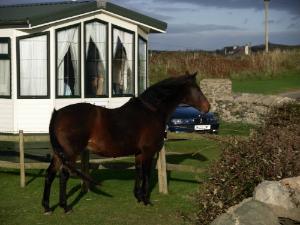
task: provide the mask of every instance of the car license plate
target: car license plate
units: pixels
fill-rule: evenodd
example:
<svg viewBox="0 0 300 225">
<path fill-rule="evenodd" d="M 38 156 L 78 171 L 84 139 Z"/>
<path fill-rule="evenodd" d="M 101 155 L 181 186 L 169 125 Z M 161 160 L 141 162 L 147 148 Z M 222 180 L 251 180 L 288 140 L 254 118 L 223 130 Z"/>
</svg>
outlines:
<svg viewBox="0 0 300 225">
<path fill-rule="evenodd" d="M 209 130 L 211 127 L 211 125 L 195 125 L 194 130 Z"/>
</svg>

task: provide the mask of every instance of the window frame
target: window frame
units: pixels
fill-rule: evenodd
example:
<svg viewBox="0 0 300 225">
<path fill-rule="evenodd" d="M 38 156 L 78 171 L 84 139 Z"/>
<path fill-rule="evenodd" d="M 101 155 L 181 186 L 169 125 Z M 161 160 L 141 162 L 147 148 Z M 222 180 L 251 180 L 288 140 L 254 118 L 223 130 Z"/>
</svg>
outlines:
<svg viewBox="0 0 300 225">
<path fill-rule="evenodd" d="M 50 99 L 50 32 L 48 31 L 44 32 L 40 32 L 28 35 L 20 36 L 16 38 L 17 48 L 17 98 L 20 99 Z M 41 36 L 43 36 L 46 35 L 47 43 L 46 42 L 47 58 L 47 95 L 43 96 L 35 95 L 37 96 L 31 95 L 23 95 L 19 94 L 21 93 L 20 87 L 21 89 L 20 80 L 20 40 L 36 37 Z"/>
<path fill-rule="evenodd" d="M 78 23 L 55 29 L 55 98 L 58 99 L 78 99 L 82 97 L 82 83 L 81 78 L 82 80 L 81 65 L 81 45 L 82 47 L 81 40 L 81 23 Z M 79 95 L 68 96 L 64 96 L 58 95 L 58 70 L 57 66 L 58 50 L 57 52 L 58 46 L 58 33 L 61 31 L 73 28 L 75 27 L 78 27 L 78 58 L 79 58 L 78 62 L 79 68 L 78 66 L 79 86 Z"/>
<path fill-rule="evenodd" d="M 84 31 L 83 38 L 84 44 L 83 42 L 84 48 L 84 54 L 83 52 L 84 60 L 83 66 L 84 72 L 84 94 L 84 98 L 92 98 L 90 99 L 97 98 L 108 98 L 110 93 L 109 84 L 109 70 L 110 72 L 109 63 L 109 23 L 105 21 L 96 18 L 84 22 Z M 107 94 L 103 95 L 97 95 L 93 97 L 87 96 L 86 83 L 85 85 L 86 79 L 85 81 L 86 75 L 86 43 L 87 45 L 86 38 L 86 25 L 93 22 L 97 22 L 101 24 L 106 26 L 106 42 L 107 40 L 106 49 L 106 53 L 105 51 L 106 57 L 106 76 Z"/>
<path fill-rule="evenodd" d="M 8 53 L 6 54 L 0 54 L 0 60 L 9 60 L 9 70 L 10 68 L 9 77 L 9 83 L 10 81 L 9 88 L 9 94 L 7 95 L 0 95 L 0 99 L 11 99 L 12 95 L 12 70 L 11 53 L 11 38 L 9 37 L 0 37 L 0 43 L 7 43 L 8 45 Z"/>
<path fill-rule="evenodd" d="M 146 66 L 145 68 L 146 72 L 145 70 L 146 76 L 145 75 L 146 83 L 146 87 L 145 91 L 148 87 L 148 40 L 147 40 L 143 37 L 140 35 L 138 35 L 138 45 L 137 43 L 138 49 L 138 67 L 137 84 L 137 93 L 139 96 L 142 92 L 140 94 L 139 86 L 139 82 L 140 78 L 139 73 L 140 64 L 139 57 L 139 52 L 140 48 L 139 41 L 140 39 L 144 41 L 146 44 Z"/>
<path fill-rule="evenodd" d="M 119 97 L 134 97 L 136 92 L 135 93 L 136 71 L 135 73 L 136 56 L 135 52 L 136 48 L 136 39 L 135 41 L 136 32 L 133 31 L 119 26 L 112 23 L 111 28 L 111 66 L 112 64 L 111 69 L 111 96 L 112 98 Z M 129 33 L 133 35 L 133 42 L 132 46 L 133 46 L 132 52 L 133 60 L 133 66 L 132 70 L 133 74 L 133 93 L 131 94 L 113 94 L 113 73 L 114 69 L 113 62 L 114 58 L 113 54 L 114 46 L 114 29 L 119 29 L 117 30 L 123 31 Z"/>
</svg>

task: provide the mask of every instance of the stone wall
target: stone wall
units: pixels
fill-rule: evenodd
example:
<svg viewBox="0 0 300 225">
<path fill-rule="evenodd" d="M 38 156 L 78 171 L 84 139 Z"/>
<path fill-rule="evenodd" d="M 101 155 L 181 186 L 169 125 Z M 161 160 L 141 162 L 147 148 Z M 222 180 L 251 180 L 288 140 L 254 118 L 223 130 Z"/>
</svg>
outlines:
<svg viewBox="0 0 300 225">
<path fill-rule="evenodd" d="M 211 111 L 217 112 L 222 120 L 229 122 L 244 122 L 254 124 L 258 124 L 262 122 L 264 116 L 268 111 L 271 107 L 292 101 L 294 101 L 290 98 L 273 95 L 250 94 L 246 93 L 238 94 L 232 94 L 232 85 L 231 80 L 227 79 L 205 79 L 201 81 L 200 86 L 203 92 L 206 96 L 211 104 Z"/>
</svg>

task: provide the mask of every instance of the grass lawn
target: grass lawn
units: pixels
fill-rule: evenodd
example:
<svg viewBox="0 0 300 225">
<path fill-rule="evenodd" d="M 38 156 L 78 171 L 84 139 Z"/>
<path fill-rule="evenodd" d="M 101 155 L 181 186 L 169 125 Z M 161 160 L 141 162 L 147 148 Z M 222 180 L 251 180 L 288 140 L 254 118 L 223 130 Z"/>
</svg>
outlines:
<svg viewBox="0 0 300 225">
<path fill-rule="evenodd" d="M 44 170 L 28 170 L 26 173 L 27 186 L 23 189 L 19 187 L 19 174 L 17 170 L 10 170 L 0 169 L 0 224 L 6 225 L 49 224 L 82 224 L 87 225 L 91 224 L 118 225 L 133 224 L 162 225 L 190 224 L 190 222 L 183 219 L 182 214 L 192 216 L 197 208 L 193 200 L 193 194 L 199 189 L 199 181 L 203 180 L 207 177 L 207 173 L 197 174 L 178 172 L 168 172 L 169 190 L 169 195 L 163 195 L 158 193 L 156 170 L 153 174 L 151 187 L 152 191 L 151 199 L 154 206 L 144 206 L 136 202 L 132 192 L 134 179 L 134 170 L 96 170 L 92 172 L 92 176 L 97 180 L 102 180 L 102 186 L 84 195 L 80 194 L 80 180 L 76 178 L 71 178 L 68 183 L 68 187 L 69 197 L 68 201 L 73 207 L 74 212 L 66 216 L 60 207 L 57 207 L 58 201 L 58 178 L 54 181 L 50 203 L 50 205 L 55 207 L 55 211 L 52 215 L 48 216 L 43 215 L 43 210 L 41 206 L 41 201 L 43 189 L 44 176 Z M 223 138 L 230 134 L 247 135 L 251 127 L 241 124 L 230 124 L 222 123 L 220 130 L 220 135 L 176 134 L 170 134 L 169 139 L 166 144 L 166 149 L 168 153 L 167 160 L 170 163 L 192 165 L 201 168 L 206 168 L 213 160 L 217 159 L 220 153 L 220 147 L 221 143 L 213 139 Z M 175 152 L 183 154 L 172 154 Z M 239 130 L 238 134 L 235 130 Z"/>
<path fill-rule="evenodd" d="M 68 201 L 73 205 L 73 214 L 65 215 L 62 209 L 57 207 L 52 215 L 46 216 L 42 214 L 41 200 L 43 185 L 43 178 L 38 170 L 27 172 L 27 180 L 31 181 L 23 190 L 19 186 L 19 176 L 17 171 L 8 171 L 0 170 L 0 224 L 6 225 L 31 224 L 103 224 L 111 225 L 138 224 L 185 224 L 180 213 L 191 213 L 195 208 L 192 198 L 192 194 L 196 192 L 198 185 L 195 175 L 184 173 L 173 173 L 169 174 L 169 195 L 165 195 L 159 194 L 156 183 L 153 184 L 152 199 L 153 206 L 146 207 L 141 204 L 137 203 L 132 193 L 134 172 L 129 170 L 111 171 L 102 170 L 94 172 L 93 176 L 99 178 L 103 181 L 101 187 L 84 195 L 80 195 L 80 180 L 71 178 L 68 183 L 69 197 Z M 51 199 L 51 206 L 57 206 L 58 200 L 58 179 L 55 179 Z M 156 176 L 153 180 L 157 180 Z"/>
<path fill-rule="evenodd" d="M 0 169 L 0 224 L 6 225 L 31 224 L 102 224 L 106 225 L 143 224 L 152 225 L 161 224 L 165 225 L 172 224 L 190 224 L 182 218 L 182 214 L 192 215 L 196 207 L 195 206 L 192 197 L 199 187 L 199 180 L 204 179 L 205 174 L 197 174 L 177 172 L 168 172 L 169 190 L 169 195 L 158 194 L 157 177 L 155 172 L 152 177 L 152 191 L 151 200 L 154 206 L 147 206 L 137 203 L 132 193 L 134 178 L 134 170 L 97 170 L 92 172 L 92 176 L 97 180 L 102 180 L 102 186 L 84 195 L 80 195 L 80 180 L 75 178 L 71 178 L 68 183 L 68 189 L 69 195 L 68 202 L 73 205 L 73 214 L 65 215 L 62 209 L 57 206 L 58 202 L 58 178 L 54 181 L 50 203 L 51 206 L 57 207 L 51 216 L 44 216 L 41 205 L 44 178 L 43 177 L 44 171 L 36 170 L 27 171 L 27 186 L 23 189 L 19 187 L 19 173 L 15 170 L 6 170 Z M 212 160 L 215 156 L 208 151 L 204 151 L 203 158 L 208 161 Z M 177 159 L 171 155 L 171 161 L 182 161 L 183 158 Z M 201 165 L 204 162 L 197 160 L 193 159 L 195 164 Z M 183 157 L 188 161 L 187 156 Z"/>
<path fill-rule="evenodd" d="M 264 78 L 234 79 L 232 80 L 232 84 L 233 92 L 257 93 L 266 94 L 276 94 L 284 92 L 296 90 L 300 90 L 300 71 L 290 71 L 288 72 L 284 72 L 276 77 Z"/>
</svg>

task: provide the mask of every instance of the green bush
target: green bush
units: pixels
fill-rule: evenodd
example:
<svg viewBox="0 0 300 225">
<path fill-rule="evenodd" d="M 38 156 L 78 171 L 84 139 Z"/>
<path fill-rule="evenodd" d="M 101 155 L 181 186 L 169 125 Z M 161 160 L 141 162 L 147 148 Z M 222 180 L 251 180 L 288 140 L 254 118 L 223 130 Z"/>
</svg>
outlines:
<svg viewBox="0 0 300 225">
<path fill-rule="evenodd" d="M 209 178 L 207 182 L 201 185 L 197 198 L 197 202 L 199 206 L 196 223 L 202 225 L 209 224 L 218 215 L 224 212 L 230 207 L 251 196 L 255 187 L 263 180 L 279 180 L 287 177 L 300 176 L 300 105 L 295 103 L 290 103 L 277 108 L 272 109 L 263 126 L 255 130 L 248 140 L 239 140 L 233 139 L 224 148 L 220 159 L 211 165 L 209 172 Z"/>
</svg>

